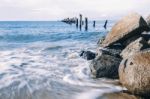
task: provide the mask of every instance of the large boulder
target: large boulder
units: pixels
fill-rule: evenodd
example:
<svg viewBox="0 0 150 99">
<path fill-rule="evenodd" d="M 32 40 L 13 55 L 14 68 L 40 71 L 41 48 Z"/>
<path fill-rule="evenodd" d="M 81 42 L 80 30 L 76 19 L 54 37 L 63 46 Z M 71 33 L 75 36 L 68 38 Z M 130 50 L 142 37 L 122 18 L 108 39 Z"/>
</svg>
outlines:
<svg viewBox="0 0 150 99">
<path fill-rule="evenodd" d="M 134 94 L 136 94 L 144 96 L 150 96 L 150 50 L 145 50 L 141 52 L 139 52 L 131 56 L 126 59 L 124 59 L 121 63 L 119 67 L 119 77 L 120 81 L 123 85 L 124 86 L 128 89 L 128 91 Z"/>
<path fill-rule="evenodd" d="M 118 78 L 118 71 L 119 65 L 121 61 L 121 58 L 116 57 L 113 55 L 112 55 L 105 51 L 105 53 L 102 49 L 101 54 L 99 51 L 99 53 L 94 60 L 91 61 L 90 67 L 91 71 L 94 76 L 94 77 L 98 78 L 102 77 L 111 78 Z"/>
<path fill-rule="evenodd" d="M 143 17 L 136 13 L 133 13 L 129 14 L 130 15 L 124 17 L 113 26 L 112 29 L 107 35 L 105 39 L 101 45 L 103 47 L 105 47 L 113 45 L 115 43 L 120 42 L 118 43 L 123 43 L 125 41 L 129 38 L 130 38 L 136 35 L 140 35 L 143 31 L 148 31 L 149 29 L 148 25 L 147 24 L 143 18 Z"/>
<path fill-rule="evenodd" d="M 143 37 L 141 37 L 139 38 L 133 42 L 128 45 L 121 53 L 120 56 L 121 54 L 122 58 L 126 58 L 134 54 L 135 53 L 139 52 L 140 51 L 149 47 L 150 47 L 147 42 Z"/>
</svg>

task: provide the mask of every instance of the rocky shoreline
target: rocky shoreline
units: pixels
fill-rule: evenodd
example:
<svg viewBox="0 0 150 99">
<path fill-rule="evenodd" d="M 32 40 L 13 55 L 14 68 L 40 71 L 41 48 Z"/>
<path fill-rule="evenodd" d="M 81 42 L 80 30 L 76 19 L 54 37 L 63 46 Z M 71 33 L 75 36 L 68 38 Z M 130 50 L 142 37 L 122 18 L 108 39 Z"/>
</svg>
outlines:
<svg viewBox="0 0 150 99">
<path fill-rule="evenodd" d="M 141 97 L 148 99 L 150 98 L 150 16 L 146 18 L 146 20 L 140 15 L 137 13 L 132 13 L 128 15 L 119 20 L 112 28 L 110 32 L 106 35 L 106 37 L 101 40 L 98 44 L 97 52 L 95 53 L 89 51 L 85 51 L 79 56 L 85 56 L 82 58 L 84 58 L 91 61 L 90 67 L 92 75 L 96 78 L 106 77 L 107 78 L 116 79 L 120 79 L 119 80 L 123 87 L 127 88 L 127 91 L 126 91 L 122 93 L 114 93 L 106 95 L 104 95 L 106 98 L 111 99 L 141 99 Z"/>
</svg>

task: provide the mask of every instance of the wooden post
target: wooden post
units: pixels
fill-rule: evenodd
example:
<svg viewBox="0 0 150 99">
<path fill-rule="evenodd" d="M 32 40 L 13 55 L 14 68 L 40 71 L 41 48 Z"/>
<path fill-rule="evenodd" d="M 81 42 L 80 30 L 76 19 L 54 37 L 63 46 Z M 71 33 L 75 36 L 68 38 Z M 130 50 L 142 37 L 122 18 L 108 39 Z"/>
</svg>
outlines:
<svg viewBox="0 0 150 99">
<path fill-rule="evenodd" d="M 108 20 L 106 20 L 104 26 L 105 29 L 107 29 L 107 26 Z"/>
<path fill-rule="evenodd" d="M 93 24 L 94 29 L 96 25 L 96 21 L 94 19 Z"/>
<path fill-rule="evenodd" d="M 88 29 L 88 18 L 86 16 L 85 21 L 85 31 L 89 30 Z"/>
<path fill-rule="evenodd" d="M 78 28 L 78 18 L 76 18 L 76 28 Z"/>
<path fill-rule="evenodd" d="M 80 32 L 82 29 L 82 15 L 80 13 Z"/>
<path fill-rule="evenodd" d="M 82 25 L 84 25 L 84 21 L 82 21 Z"/>
</svg>

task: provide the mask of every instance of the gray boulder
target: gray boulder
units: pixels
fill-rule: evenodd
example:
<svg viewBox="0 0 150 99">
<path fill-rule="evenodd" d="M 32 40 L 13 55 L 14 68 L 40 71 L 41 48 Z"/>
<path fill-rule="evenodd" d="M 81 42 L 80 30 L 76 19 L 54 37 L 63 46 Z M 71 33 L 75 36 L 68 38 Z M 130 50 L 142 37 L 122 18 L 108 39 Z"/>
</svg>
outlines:
<svg viewBox="0 0 150 99">
<path fill-rule="evenodd" d="M 120 57 L 120 53 L 121 53 L 123 49 L 122 46 L 118 45 L 115 45 L 110 47 L 104 48 L 101 47 L 97 48 L 97 53 L 100 54 L 107 54 L 115 57 L 122 58 Z"/>
<path fill-rule="evenodd" d="M 81 57 L 87 60 L 91 60 L 95 58 L 96 56 L 97 55 L 93 52 L 89 51 L 81 51 L 80 56 Z"/>
<path fill-rule="evenodd" d="M 149 27 L 143 18 L 143 17 L 136 13 L 133 13 L 129 14 L 130 15 L 124 17 L 113 26 L 112 29 L 107 35 L 105 39 L 101 45 L 101 47 L 107 47 L 119 42 L 120 43 L 122 44 L 124 42 L 129 38 L 130 38 L 136 35 L 140 35 L 143 31 L 149 31 Z"/>
<path fill-rule="evenodd" d="M 134 54 L 135 53 L 139 52 L 140 51 L 149 47 L 150 47 L 147 42 L 143 37 L 141 37 L 139 38 L 133 42 L 128 45 L 121 53 L 120 56 L 122 56 L 122 58 L 126 58 Z"/>
<path fill-rule="evenodd" d="M 146 51 L 142 51 L 135 54 L 122 61 L 119 67 L 119 77 L 120 81 L 124 87 L 125 86 L 128 90 L 128 91 L 134 94 L 136 94 L 144 96 L 150 96 L 150 50 L 144 50 Z"/>
<path fill-rule="evenodd" d="M 100 51 L 99 53 L 94 60 L 91 61 L 90 68 L 92 73 L 94 77 L 98 78 L 102 77 L 111 78 L 118 78 L 118 70 L 120 62 L 121 62 L 121 58 L 115 57 L 115 56 L 103 51 L 102 49 L 100 54 Z"/>
</svg>

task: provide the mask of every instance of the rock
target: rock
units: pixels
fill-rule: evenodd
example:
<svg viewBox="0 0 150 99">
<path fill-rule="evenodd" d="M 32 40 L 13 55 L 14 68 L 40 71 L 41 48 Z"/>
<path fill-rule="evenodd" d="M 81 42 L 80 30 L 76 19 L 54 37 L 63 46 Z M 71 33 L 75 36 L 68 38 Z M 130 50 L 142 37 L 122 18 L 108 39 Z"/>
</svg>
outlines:
<svg viewBox="0 0 150 99">
<path fill-rule="evenodd" d="M 150 26 L 150 14 L 146 19 L 148 25 Z"/>
<path fill-rule="evenodd" d="M 144 19 L 140 15 L 136 13 L 131 13 L 133 14 L 129 14 L 129 15 L 124 17 L 113 26 L 112 29 L 107 35 L 105 39 L 101 45 L 103 47 L 107 47 L 113 45 L 115 43 L 124 43 L 122 42 L 126 41 L 126 39 L 130 38 L 136 35 L 140 35 L 143 31 L 148 31 L 149 29 L 148 25 L 147 24 Z"/>
<path fill-rule="evenodd" d="M 95 58 L 96 56 L 96 54 L 90 51 L 82 51 L 80 55 L 81 57 L 87 60 L 91 60 Z"/>
<path fill-rule="evenodd" d="M 122 44 L 124 47 L 127 47 L 128 45 L 136 40 L 142 36 L 140 35 L 136 35 L 132 37 L 125 40 Z"/>
<path fill-rule="evenodd" d="M 134 94 L 137 94 L 143 96 L 150 96 L 150 50 L 144 50 L 146 51 L 142 51 L 135 54 L 129 57 L 127 58 L 129 59 L 124 59 L 121 63 L 119 67 L 119 77 L 120 81 L 124 87 L 125 86 L 128 90 L 128 91 Z"/>
<path fill-rule="evenodd" d="M 113 78 L 117 78 L 118 76 L 118 71 L 119 65 L 121 61 L 121 59 L 114 56 L 110 55 L 107 53 L 103 51 L 102 50 L 101 54 L 99 53 L 94 60 L 91 61 L 90 68 L 92 73 L 94 77 L 98 78 L 102 77 Z"/>
<path fill-rule="evenodd" d="M 142 37 L 147 41 L 150 40 L 150 32 L 143 32 L 141 36 Z"/>
<path fill-rule="evenodd" d="M 107 48 L 103 48 L 99 47 L 97 50 L 97 53 L 100 54 L 106 54 L 116 57 L 121 58 L 120 55 L 121 51 L 122 53 L 122 48 L 121 47 L 116 45 L 116 46 L 111 47 Z"/>
<path fill-rule="evenodd" d="M 150 47 L 147 42 L 143 37 L 141 37 L 139 38 L 133 42 L 128 45 L 121 53 L 120 55 L 124 58 L 126 58 L 134 54 L 135 53 L 139 52 L 140 51 L 149 47 Z"/>
</svg>

